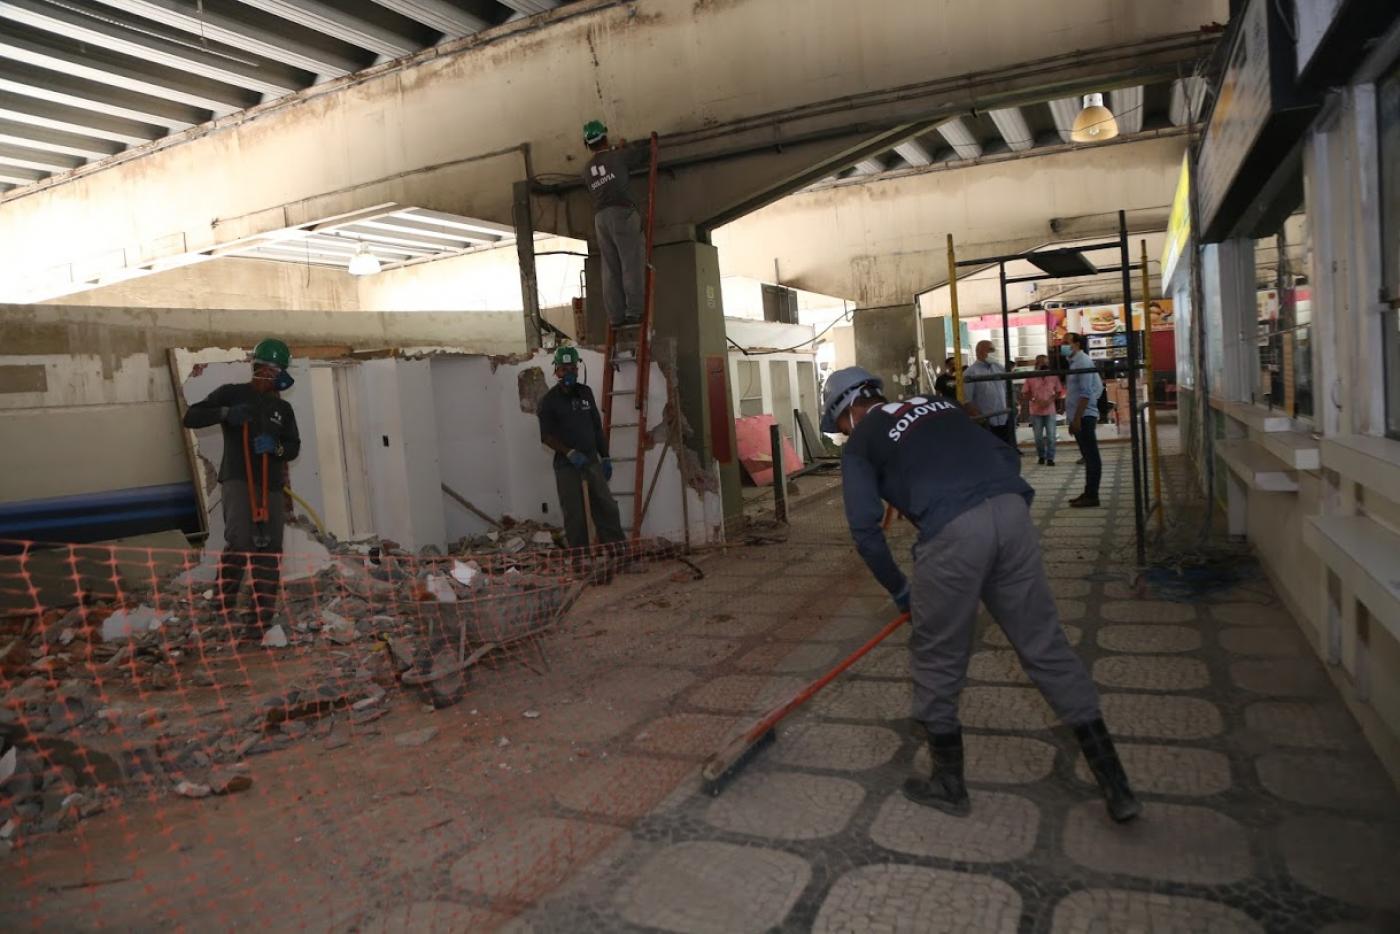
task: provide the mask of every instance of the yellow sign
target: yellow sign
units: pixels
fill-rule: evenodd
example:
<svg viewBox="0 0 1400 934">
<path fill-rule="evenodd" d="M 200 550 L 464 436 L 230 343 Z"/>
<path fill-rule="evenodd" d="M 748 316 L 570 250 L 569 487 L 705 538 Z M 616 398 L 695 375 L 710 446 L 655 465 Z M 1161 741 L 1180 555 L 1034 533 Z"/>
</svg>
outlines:
<svg viewBox="0 0 1400 934">
<path fill-rule="evenodd" d="M 1188 162 L 1189 152 L 1183 158 L 1176 189 L 1170 213 L 1163 251 L 1160 262 L 1162 288 L 1165 289 L 1190 238 L 1190 191 Z"/>
</svg>

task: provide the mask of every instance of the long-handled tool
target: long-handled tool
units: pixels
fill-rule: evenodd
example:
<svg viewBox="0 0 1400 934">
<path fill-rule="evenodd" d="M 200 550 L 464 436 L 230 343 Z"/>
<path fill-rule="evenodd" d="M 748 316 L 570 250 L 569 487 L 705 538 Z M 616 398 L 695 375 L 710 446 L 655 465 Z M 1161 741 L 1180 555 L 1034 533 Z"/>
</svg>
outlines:
<svg viewBox="0 0 1400 934">
<path fill-rule="evenodd" d="M 717 795 L 734 775 L 756 756 L 759 751 L 775 739 L 775 728 L 778 723 L 812 697 L 844 671 L 858 661 L 907 621 L 910 615 L 906 612 L 899 615 L 862 646 L 829 671 L 797 692 L 792 698 L 772 710 L 745 731 L 707 759 L 701 770 L 704 790 L 710 795 Z"/>
<path fill-rule="evenodd" d="M 270 470 L 269 455 L 265 453 L 261 455 L 261 496 L 260 500 L 252 469 L 253 461 L 250 426 L 246 421 L 243 426 L 242 439 L 245 468 L 250 504 L 251 517 L 254 524 L 253 543 L 256 548 L 263 549 L 269 547 L 272 538 L 265 527 L 269 517 L 269 476 Z"/>
</svg>

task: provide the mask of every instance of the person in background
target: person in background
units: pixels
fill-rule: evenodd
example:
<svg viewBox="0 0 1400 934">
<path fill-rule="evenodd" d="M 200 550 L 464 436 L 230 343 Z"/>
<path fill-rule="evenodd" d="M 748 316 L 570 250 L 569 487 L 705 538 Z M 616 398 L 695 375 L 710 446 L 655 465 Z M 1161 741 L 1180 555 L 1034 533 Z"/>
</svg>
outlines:
<svg viewBox="0 0 1400 934">
<path fill-rule="evenodd" d="M 1035 361 L 1035 370 L 1045 374 L 1024 380 L 1021 395 L 1028 407 L 1030 422 L 1040 465 L 1055 466 L 1057 402 L 1065 397 L 1065 389 L 1059 378 L 1050 373 L 1047 355 L 1039 355 Z"/>
<path fill-rule="evenodd" d="M 995 345 L 989 340 L 979 341 L 975 348 L 976 361 L 965 370 L 964 394 L 971 416 L 985 416 L 989 413 L 999 413 L 982 419 L 981 425 L 1017 450 L 1014 432 L 1014 412 L 1010 411 L 1006 396 L 1006 383 L 998 380 L 968 382 L 968 378 L 1006 373 L 1004 368 L 991 359 L 996 353 Z"/>
<path fill-rule="evenodd" d="M 958 708 L 972 650 L 978 609 L 983 602 L 1012 645 L 1024 669 L 1062 721 L 1071 727 L 1115 821 L 1130 821 L 1141 812 L 1102 716 L 1098 690 L 1061 626 L 1029 507 L 1035 493 L 1021 476 L 1018 458 L 976 425 L 955 401 L 917 397 L 901 402 L 887 402 L 879 379 L 857 366 L 835 371 L 825 384 L 820 430 L 848 436 L 842 452 L 842 485 L 846 518 L 858 553 L 900 610 L 911 614 L 910 654 L 913 683 L 913 715 L 927 736 L 933 765 L 931 775 L 909 777 L 902 787 L 906 799 L 960 817 L 972 808 L 965 782 L 965 756 Z M 882 527 L 887 502 L 918 527 L 911 580 L 907 578 L 891 552 Z"/>
<path fill-rule="evenodd" d="M 293 408 L 279 396 L 294 384 L 288 372 L 291 351 L 283 341 L 269 338 L 257 343 L 252 355 L 252 378 L 248 383 L 227 384 L 214 390 L 207 398 L 188 407 L 183 419 L 184 427 L 194 429 L 222 425 L 223 451 L 219 472 L 225 545 L 218 569 L 217 592 L 222 617 L 228 626 L 247 569 L 251 567 L 255 626 L 244 625 L 244 636 L 257 639 L 272 624 L 280 589 L 280 563 L 286 512 L 283 489 L 289 462 L 298 457 L 301 443 Z M 266 510 L 266 518 L 255 522 L 254 499 Z"/>
<path fill-rule="evenodd" d="M 1085 490 L 1080 496 L 1070 501 L 1071 506 L 1077 508 L 1091 508 L 1100 506 L 1099 494 L 1102 471 L 1102 463 L 1096 436 L 1096 430 L 1099 416 L 1098 401 L 1104 390 L 1104 384 L 1094 362 L 1085 351 L 1084 337 L 1080 334 L 1071 333 L 1067 335 L 1069 342 L 1060 349 L 1068 358 L 1068 373 L 1065 399 L 1066 417 L 1084 460 L 1085 472 Z M 1092 370 L 1092 372 L 1073 372 L 1077 370 Z"/>
<path fill-rule="evenodd" d="M 555 375 L 558 381 L 541 399 L 537 409 L 541 441 L 554 452 L 553 465 L 568 546 L 578 555 L 589 546 L 588 517 L 590 509 L 599 544 L 606 545 L 622 542 L 624 538 L 617 504 L 609 486 L 613 468 L 603 430 L 601 416 L 590 388 L 579 380 L 579 351 L 573 346 L 560 346 L 554 354 Z M 584 496 L 589 500 L 586 510 Z"/>
<path fill-rule="evenodd" d="M 644 314 L 645 292 L 646 244 L 639 212 L 630 189 L 631 172 L 649 165 L 650 151 L 648 143 L 621 144 L 614 149 L 609 146 L 607 127 L 600 121 L 591 120 L 583 127 L 584 142 L 592 154 L 583 171 L 583 180 L 594 204 L 594 223 L 602 264 L 602 286 L 606 310 L 612 327 L 627 327 L 639 324 Z"/>
<path fill-rule="evenodd" d="M 956 387 L 956 375 L 954 371 L 955 358 L 951 356 L 946 359 L 943 370 L 937 377 L 935 381 L 935 391 L 939 396 L 949 399 L 956 400 L 957 396 Z"/>
</svg>

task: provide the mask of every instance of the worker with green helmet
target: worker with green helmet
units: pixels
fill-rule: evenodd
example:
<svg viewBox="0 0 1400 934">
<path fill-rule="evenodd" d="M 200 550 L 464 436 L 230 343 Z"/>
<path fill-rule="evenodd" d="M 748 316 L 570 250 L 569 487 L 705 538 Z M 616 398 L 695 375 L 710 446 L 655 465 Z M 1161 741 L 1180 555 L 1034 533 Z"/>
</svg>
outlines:
<svg viewBox="0 0 1400 934">
<path fill-rule="evenodd" d="M 630 188 L 631 172 L 648 166 L 650 153 L 647 141 L 610 147 L 607 128 L 600 120 L 592 120 L 584 125 L 584 142 L 592 154 L 583 171 L 583 179 L 594 203 L 594 223 L 602 265 L 602 284 L 605 306 L 610 322 L 614 327 L 635 325 L 642 320 L 645 302 L 645 241 L 640 216 Z"/>
<path fill-rule="evenodd" d="M 599 411 L 591 389 L 579 379 L 580 354 L 576 347 L 564 345 L 556 350 L 553 360 L 557 382 L 542 398 L 537 408 L 541 441 L 554 451 L 554 471 L 567 542 L 576 552 L 589 547 L 588 518 L 590 509 L 600 545 L 620 543 L 624 538 L 617 504 L 609 486 L 612 474 L 612 465 Z"/>
<path fill-rule="evenodd" d="M 258 342 L 251 355 L 252 377 L 249 382 L 222 385 L 186 411 L 183 423 L 192 430 L 221 424 L 223 449 L 219 473 L 225 546 L 218 570 L 217 601 L 222 620 L 234 630 L 233 614 L 246 569 L 251 568 L 255 628 L 245 624 L 243 635 L 260 638 L 275 614 L 280 582 L 280 556 L 286 511 L 283 492 L 289 462 L 298 456 L 301 444 L 294 411 L 280 395 L 294 384 L 288 370 L 291 360 L 290 348 L 281 340 L 270 338 Z"/>
</svg>

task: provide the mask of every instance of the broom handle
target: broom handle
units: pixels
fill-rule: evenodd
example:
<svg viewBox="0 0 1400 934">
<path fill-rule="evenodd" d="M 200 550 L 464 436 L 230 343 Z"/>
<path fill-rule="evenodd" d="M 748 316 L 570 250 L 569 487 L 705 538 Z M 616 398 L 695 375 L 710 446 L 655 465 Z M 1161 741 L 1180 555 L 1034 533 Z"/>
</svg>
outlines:
<svg viewBox="0 0 1400 934">
<path fill-rule="evenodd" d="M 828 672 L 805 687 L 788 701 L 768 714 L 746 732 L 745 739 L 750 742 L 755 741 L 795 709 L 803 704 L 843 672 L 862 658 L 909 619 L 909 613 L 904 612 L 887 624 L 875 635 L 861 647 Z"/>
</svg>

